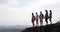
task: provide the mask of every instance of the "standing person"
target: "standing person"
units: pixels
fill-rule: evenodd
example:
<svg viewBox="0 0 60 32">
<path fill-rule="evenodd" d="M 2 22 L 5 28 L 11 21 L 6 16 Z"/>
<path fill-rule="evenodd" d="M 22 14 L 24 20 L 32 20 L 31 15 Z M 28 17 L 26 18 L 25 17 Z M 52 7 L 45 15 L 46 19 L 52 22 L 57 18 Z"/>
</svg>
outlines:
<svg viewBox="0 0 60 32">
<path fill-rule="evenodd" d="M 49 19 L 48 15 L 48 11 L 46 10 L 45 9 L 46 14 L 45 15 L 45 19 L 47 25 L 48 23 L 48 17 Z"/>
<path fill-rule="evenodd" d="M 43 26 L 43 20 L 44 16 L 41 11 L 39 16 L 40 20 L 40 25 Z"/>
<path fill-rule="evenodd" d="M 38 26 L 39 25 L 38 20 L 38 13 L 36 11 L 36 26 Z"/>
<path fill-rule="evenodd" d="M 33 12 L 32 15 L 32 20 L 31 20 L 34 27 L 35 23 L 34 25 L 35 17 Z"/>
<path fill-rule="evenodd" d="M 51 17 L 52 19 L 52 11 L 50 9 L 49 13 L 50 11 L 49 15 L 49 19 L 51 24 L 52 24 Z"/>
</svg>

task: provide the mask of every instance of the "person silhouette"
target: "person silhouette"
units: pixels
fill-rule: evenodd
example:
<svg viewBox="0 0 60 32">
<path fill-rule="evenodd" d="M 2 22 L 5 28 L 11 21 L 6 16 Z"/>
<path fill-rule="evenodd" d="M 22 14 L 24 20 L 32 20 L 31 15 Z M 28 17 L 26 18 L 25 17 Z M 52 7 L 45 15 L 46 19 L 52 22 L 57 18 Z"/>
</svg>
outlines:
<svg viewBox="0 0 60 32">
<path fill-rule="evenodd" d="M 43 26 L 43 20 L 44 16 L 41 11 L 39 16 L 40 22 L 40 26 Z"/>
<path fill-rule="evenodd" d="M 48 14 L 48 12 L 49 11 L 45 10 L 46 14 L 45 12 L 45 19 L 47 26 L 48 24 L 48 17 L 49 19 Z"/>
<path fill-rule="evenodd" d="M 35 23 L 34 25 L 35 17 L 33 12 L 32 15 L 32 20 L 31 20 L 34 27 Z"/>
<path fill-rule="evenodd" d="M 36 11 L 36 26 L 40 25 L 38 23 L 38 13 Z"/>
<path fill-rule="evenodd" d="M 49 15 L 49 19 L 51 24 L 52 24 L 51 17 L 52 19 L 52 11 L 50 9 L 49 13 L 50 11 Z"/>
</svg>

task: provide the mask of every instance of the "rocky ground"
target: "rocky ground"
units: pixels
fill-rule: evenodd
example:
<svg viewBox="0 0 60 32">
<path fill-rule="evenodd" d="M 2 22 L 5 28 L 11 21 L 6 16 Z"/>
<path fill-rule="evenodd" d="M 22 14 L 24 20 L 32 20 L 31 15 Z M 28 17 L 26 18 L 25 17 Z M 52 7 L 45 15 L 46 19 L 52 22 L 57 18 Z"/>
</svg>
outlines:
<svg viewBox="0 0 60 32">
<path fill-rule="evenodd" d="M 52 24 L 43 26 L 33 27 L 27 28 L 21 32 L 60 32 L 60 23 L 54 23 L 56 24 Z"/>
</svg>

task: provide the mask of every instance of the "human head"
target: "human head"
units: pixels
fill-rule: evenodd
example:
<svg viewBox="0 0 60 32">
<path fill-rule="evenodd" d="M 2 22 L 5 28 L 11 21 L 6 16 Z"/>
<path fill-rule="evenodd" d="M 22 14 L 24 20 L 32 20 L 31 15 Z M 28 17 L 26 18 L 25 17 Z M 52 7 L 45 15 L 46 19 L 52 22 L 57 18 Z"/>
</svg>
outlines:
<svg viewBox="0 0 60 32">
<path fill-rule="evenodd" d="M 51 10 L 48 12 L 53 12 Z"/>
<path fill-rule="evenodd" d="M 31 14 L 34 15 L 34 13 Z"/>
<path fill-rule="evenodd" d="M 41 14 L 42 14 L 41 10 L 40 13 Z"/>
<path fill-rule="evenodd" d="M 37 11 L 36 14 L 38 14 Z"/>
<path fill-rule="evenodd" d="M 44 11 L 47 12 L 47 10 Z"/>
</svg>

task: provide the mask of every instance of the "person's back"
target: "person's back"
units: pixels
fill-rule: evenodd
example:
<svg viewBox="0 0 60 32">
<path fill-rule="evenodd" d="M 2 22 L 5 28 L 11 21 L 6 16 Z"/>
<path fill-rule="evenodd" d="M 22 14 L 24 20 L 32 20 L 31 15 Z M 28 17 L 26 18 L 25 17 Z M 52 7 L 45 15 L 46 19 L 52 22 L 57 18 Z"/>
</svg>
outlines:
<svg viewBox="0 0 60 32">
<path fill-rule="evenodd" d="M 43 24 L 43 20 L 44 16 L 41 11 L 39 16 L 40 20 L 40 24 L 42 27 Z"/>
<path fill-rule="evenodd" d="M 33 14 L 32 16 L 32 20 L 35 20 L 35 16 Z"/>
<path fill-rule="evenodd" d="M 43 19 L 44 15 L 42 14 L 40 14 L 39 18 L 42 19 Z"/>
</svg>

